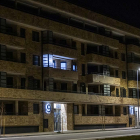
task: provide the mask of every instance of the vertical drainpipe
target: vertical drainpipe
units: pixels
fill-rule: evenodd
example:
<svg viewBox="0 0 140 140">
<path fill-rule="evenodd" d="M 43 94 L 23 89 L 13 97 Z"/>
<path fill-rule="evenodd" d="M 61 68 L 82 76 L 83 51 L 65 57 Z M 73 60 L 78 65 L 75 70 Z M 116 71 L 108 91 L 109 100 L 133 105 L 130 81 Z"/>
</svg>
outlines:
<svg viewBox="0 0 140 140">
<path fill-rule="evenodd" d="M 42 74 L 41 73 L 42 76 L 42 90 L 44 90 L 44 86 L 43 85 L 44 85 L 43 74 L 43 31 L 41 31 L 41 62 Z M 43 103 L 42 101 L 42 106 L 43 120 L 41 121 L 44 121 L 44 115 Z M 43 123 L 43 133 L 44 131 L 44 122 Z"/>
<path fill-rule="evenodd" d="M 128 92 L 127 92 L 129 97 L 129 91 L 128 91 L 128 57 L 127 57 L 127 53 L 129 52 L 127 51 L 127 43 L 125 39 L 125 47 L 126 47 L 126 78 L 127 78 L 127 90 Z M 129 105 L 127 109 L 129 113 Z M 128 117 L 130 117 L 128 113 Z M 130 128 L 130 124 L 128 124 Z M 128 122 L 128 123 L 130 123 Z M 126 39 L 126 38 L 125 38 Z"/>
</svg>

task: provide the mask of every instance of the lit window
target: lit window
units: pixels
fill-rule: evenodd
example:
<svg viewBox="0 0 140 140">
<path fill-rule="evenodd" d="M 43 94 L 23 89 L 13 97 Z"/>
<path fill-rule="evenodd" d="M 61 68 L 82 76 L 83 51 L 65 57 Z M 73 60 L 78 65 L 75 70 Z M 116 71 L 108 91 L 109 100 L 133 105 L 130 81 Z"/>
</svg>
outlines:
<svg viewBox="0 0 140 140">
<path fill-rule="evenodd" d="M 55 60 L 53 60 L 53 68 L 56 68 L 55 64 Z"/>
<path fill-rule="evenodd" d="M 61 62 L 61 69 L 66 70 L 66 64 L 67 66 L 66 62 Z"/>
<path fill-rule="evenodd" d="M 76 65 L 73 65 L 73 71 L 76 71 Z"/>
</svg>

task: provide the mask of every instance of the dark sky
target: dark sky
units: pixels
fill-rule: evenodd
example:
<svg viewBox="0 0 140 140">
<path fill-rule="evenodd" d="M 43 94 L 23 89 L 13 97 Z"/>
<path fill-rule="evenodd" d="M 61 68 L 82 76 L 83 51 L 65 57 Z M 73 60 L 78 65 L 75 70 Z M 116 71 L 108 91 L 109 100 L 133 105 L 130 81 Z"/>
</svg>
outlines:
<svg viewBox="0 0 140 140">
<path fill-rule="evenodd" d="M 136 27 L 140 28 L 140 0 L 64 0 L 73 3 L 82 7 L 84 7 L 88 9 L 101 14 L 115 19 L 126 23 Z"/>
</svg>

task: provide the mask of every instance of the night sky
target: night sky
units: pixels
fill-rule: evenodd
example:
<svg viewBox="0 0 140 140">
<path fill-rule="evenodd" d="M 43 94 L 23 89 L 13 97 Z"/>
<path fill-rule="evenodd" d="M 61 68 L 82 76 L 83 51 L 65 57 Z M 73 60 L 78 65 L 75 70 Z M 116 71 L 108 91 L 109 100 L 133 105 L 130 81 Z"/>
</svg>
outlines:
<svg viewBox="0 0 140 140">
<path fill-rule="evenodd" d="M 112 18 L 122 22 L 124 22 L 133 26 L 140 28 L 140 0 L 64 0 L 73 3 L 80 6 L 88 9 L 101 14 Z"/>
</svg>

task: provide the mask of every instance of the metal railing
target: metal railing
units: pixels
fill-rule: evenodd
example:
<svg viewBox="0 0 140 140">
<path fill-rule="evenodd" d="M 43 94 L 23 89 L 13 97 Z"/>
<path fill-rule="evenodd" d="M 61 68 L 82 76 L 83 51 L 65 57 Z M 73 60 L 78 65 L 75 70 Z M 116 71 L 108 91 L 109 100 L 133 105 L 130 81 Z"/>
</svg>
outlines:
<svg viewBox="0 0 140 140">
<path fill-rule="evenodd" d="M 50 64 L 48 68 L 52 68 L 57 69 L 65 70 L 77 72 L 77 68 L 76 70 L 71 69 L 73 68 L 61 67 L 51 65 Z M 46 68 L 47 68 L 47 67 L 46 66 Z"/>
</svg>

